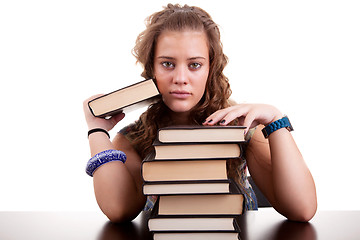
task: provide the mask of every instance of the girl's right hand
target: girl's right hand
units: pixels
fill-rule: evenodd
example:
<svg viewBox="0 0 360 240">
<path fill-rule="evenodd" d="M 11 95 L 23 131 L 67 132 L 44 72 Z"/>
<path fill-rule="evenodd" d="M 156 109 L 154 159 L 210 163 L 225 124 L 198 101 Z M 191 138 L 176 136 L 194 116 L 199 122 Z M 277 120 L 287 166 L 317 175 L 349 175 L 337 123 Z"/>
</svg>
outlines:
<svg viewBox="0 0 360 240">
<path fill-rule="evenodd" d="M 83 102 L 83 108 L 85 116 L 85 117 L 88 127 L 89 130 L 96 128 L 101 128 L 106 130 L 109 131 L 120 121 L 125 117 L 125 113 L 120 113 L 111 117 L 110 119 L 107 119 L 96 117 L 92 114 L 89 108 L 88 103 L 91 100 L 103 95 L 104 94 L 99 94 L 91 97 L 87 99 Z"/>
</svg>

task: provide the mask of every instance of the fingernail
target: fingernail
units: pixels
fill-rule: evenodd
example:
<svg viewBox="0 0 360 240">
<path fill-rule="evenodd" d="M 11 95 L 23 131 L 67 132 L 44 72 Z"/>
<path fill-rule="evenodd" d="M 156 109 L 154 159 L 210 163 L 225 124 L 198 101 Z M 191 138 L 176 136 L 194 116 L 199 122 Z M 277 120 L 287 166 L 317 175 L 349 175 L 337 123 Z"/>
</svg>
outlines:
<svg viewBox="0 0 360 240">
<path fill-rule="evenodd" d="M 224 119 L 219 123 L 221 124 L 225 123 L 226 120 Z"/>
<path fill-rule="evenodd" d="M 213 121 L 211 118 L 208 122 L 209 123 Z"/>
</svg>

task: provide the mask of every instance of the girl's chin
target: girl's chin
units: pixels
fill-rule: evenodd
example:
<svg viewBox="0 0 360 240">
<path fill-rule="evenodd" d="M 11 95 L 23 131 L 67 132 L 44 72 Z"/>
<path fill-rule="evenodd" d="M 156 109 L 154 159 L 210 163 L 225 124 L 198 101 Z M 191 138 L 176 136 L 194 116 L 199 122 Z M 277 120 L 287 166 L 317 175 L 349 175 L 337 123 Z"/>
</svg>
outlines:
<svg viewBox="0 0 360 240">
<path fill-rule="evenodd" d="M 180 113 L 185 113 L 190 111 L 194 106 L 185 105 L 181 105 L 177 104 L 176 106 L 168 105 L 168 106 L 173 112 Z"/>
</svg>

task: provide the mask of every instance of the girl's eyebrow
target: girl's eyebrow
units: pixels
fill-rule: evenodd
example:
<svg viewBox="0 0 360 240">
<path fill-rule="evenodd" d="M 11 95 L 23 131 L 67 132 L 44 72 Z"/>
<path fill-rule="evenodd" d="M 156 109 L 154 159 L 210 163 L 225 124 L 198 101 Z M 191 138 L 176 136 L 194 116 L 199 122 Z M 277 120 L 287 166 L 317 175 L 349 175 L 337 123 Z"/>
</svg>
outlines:
<svg viewBox="0 0 360 240">
<path fill-rule="evenodd" d="M 175 58 L 167 56 L 160 56 L 156 58 L 161 59 L 165 59 L 174 60 Z"/>
<path fill-rule="evenodd" d="M 188 60 L 192 60 L 201 59 L 206 60 L 206 58 L 201 56 L 198 56 L 194 57 L 188 58 Z"/>
<path fill-rule="evenodd" d="M 196 57 L 191 57 L 186 60 L 192 60 L 201 59 L 206 60 L 206 58 L 201 56 L 194 56 Z M 172 60 L 176 59 L 174 57 L 166 56 L 160 56 L 156 58 L 161 59 L 165 59 Z"/>
</svg>

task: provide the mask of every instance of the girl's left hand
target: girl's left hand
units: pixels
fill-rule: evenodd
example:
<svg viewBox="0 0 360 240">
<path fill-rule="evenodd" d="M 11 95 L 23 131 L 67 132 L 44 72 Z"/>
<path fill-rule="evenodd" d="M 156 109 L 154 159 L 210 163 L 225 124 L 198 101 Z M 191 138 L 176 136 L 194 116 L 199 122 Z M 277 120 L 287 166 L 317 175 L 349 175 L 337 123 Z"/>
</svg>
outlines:
<svg viewBox="0 0 360 240">
<path fill-rule="evenodd" d="M 204 121 L 203 125 L 214 125 L 218 123 L 221 125 L 226 125 L 232 121 L 237 118 L 239 119 L 239 124 L 246 127 L 246 131 L 251 128 L 255 127 L 260 124 L 265 125 L 265 126 L 283 117 L 282 113 L 278 109 L 271 105 L 263 104 L 239 104 L 223 109 L 217 111 L 212 114 Z"/>
</svg>

